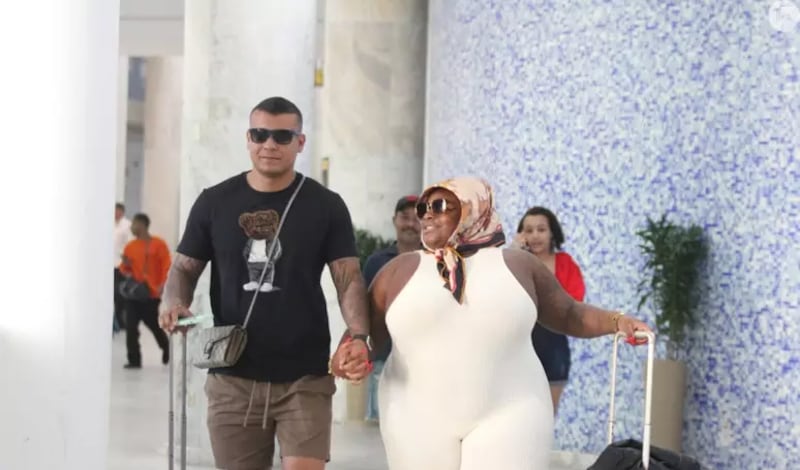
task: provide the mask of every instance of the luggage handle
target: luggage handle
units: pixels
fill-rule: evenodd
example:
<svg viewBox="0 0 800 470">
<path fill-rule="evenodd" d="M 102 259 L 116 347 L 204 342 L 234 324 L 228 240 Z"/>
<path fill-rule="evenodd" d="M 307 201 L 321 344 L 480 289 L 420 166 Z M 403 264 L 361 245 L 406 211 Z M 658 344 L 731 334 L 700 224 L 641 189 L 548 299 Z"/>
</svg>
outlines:
<svg viewBox="0 0 800 470">
<path fill-rule="evenodd" d="M 182 335 L 181 376 L 182 383 L 181 390 L 181 418 L 180 466 L 181 470 L 186 470 L 187 458 L 186 452 L 187 448 L 186 436 L 187 426 L 187 418 L 186 414 L 187 408 L 187 345 L 188 339 L 185 332 Z M 173 470 L 175 456 L 174 447 L 175 443 L 174 428 L 175 424 L 174 399 L 174 362 L 175 358 L 174 351 L 174 337 L 179 335 L 170 335 L 169 340 L 170 359 L 169 364 L 169 408 L 168 417 L 169 433 L 168 456 L 168 469 Z"/>
<path fill-rule="evenodd" d="M 168 470 L 174 470 L 174 362 L 175 358 L 174 351 L 174 343 L 172 335 L 168 336 L 169 342 L 169 400 L 168 423 Z"/>
<path fill-rule="evenodd" d="M 651 437 L 651 412 L 653 380 L 653 366 L 655 354 L 655 334 L 651 332 L 637 331 L 634 335 L 634 339 L 647 339 L 647 357 L 645 391 L 642 448 L 642 460 L 645 470 L 649 468 Z M 622 332 L 617 332 L 614 337 L 611 367 L 610 402 L 608 424 L 608 442 L 609 446 L 613 442 L 613 438 L 615 422 L 615 403 L 616 381 L 617 362 L 619 339 L 627 338 L 627 334 Z"/>
</svg>

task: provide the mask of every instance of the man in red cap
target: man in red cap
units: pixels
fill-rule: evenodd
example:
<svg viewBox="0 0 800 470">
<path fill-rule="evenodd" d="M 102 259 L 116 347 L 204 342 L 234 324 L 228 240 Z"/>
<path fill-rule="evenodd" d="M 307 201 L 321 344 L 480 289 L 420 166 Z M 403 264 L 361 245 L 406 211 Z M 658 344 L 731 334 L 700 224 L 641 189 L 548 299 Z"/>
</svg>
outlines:
<svg viewBox="0 0 800 470">
<path fill-rule="evenodd" d="M 415 207 L 419 197 L 413 195 L 401 197 L 397 202 L 392 220 L 396 231 L 396 242 L 388 247 L 377 251 L 368 258 L 363 267 L 363 275 L 367 286 L 371 285 L 372 280 L 382 267 L 399 254 L 416 250 L 421 248 L 420 229 L 420 224 L 415 211 Z M 374 360 L 374 368 L 369 378 L 368 385 L 368 400 L 366 416 L 367 421 L 378 421 L 377 385 L 384 363 L 390 351 L 390 346 L 381 351 L 375 351 Z"/>
</svg>

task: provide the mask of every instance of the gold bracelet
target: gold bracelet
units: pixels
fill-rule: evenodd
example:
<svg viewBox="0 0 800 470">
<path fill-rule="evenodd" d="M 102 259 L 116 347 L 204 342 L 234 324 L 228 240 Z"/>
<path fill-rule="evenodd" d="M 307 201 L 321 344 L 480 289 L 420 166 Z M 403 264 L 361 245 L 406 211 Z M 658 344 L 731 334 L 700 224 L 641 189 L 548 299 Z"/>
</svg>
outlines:
<svg viewBox="0 0 800 470">
<path fill-rule="evenodd" d="M 618 324 L 619 318 L 626 314 L 625 313 L 620 311 L 620 312 L 613 314 L 611 319 L 614 327 L 614 333 L 615 333 L 619 332 L 619 328 Z"/>
<path fill-rule="evenodd" d="M 329 375 L 333 375 L 332 366 L 332 361 L 333 357 L 330 357 L 328 363 L 328 373 Z"/>
</svg>

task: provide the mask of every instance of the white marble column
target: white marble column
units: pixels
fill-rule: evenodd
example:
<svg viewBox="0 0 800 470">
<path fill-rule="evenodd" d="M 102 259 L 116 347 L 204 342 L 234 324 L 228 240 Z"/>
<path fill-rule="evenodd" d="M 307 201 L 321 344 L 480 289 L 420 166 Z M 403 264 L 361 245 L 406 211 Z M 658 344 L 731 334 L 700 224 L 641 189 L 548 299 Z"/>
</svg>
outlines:
<svg viewBox="0 0 800 470">
<path fill-rule="evenodd" d="M 5 248 L 0 269 L 0 281 L 6 294 L 0 316 L 0 469 L 106 470 L 110 378 L 112 302 L 112 232 L 111 215 L 115 198 L 114 159 L 116 148 L 119 1 L 112 0 L 48 0 L 36 2 L 18 2 L 0 17 L 0 51 L 6 72 L 0 90 L 0 125 L 5 158 L 0 159 L 0 207 L 7 228 L 0 232 L 0 243 Z"/>
<path fill-rule="evenodd" d="M 329 187 L 342 195 L 349 208 L 355 225 L 386 237 L 395 237 L 391 221 L 394 205 L 399 197 L 421 191 L 423 153 L 427 0 L 338 0 L 325 3 L 324 54 L 324 83 L 319 92 L 320 147 L 317 151 L 318 158 L 329 158 Z M 360 419 L 363 391 L 341 381 L 333 403 L 335 420 Z M 334 286 L 325 276 L 323 286 L 326 293 L 334 341 L 345 329 L 338 306 Z"/>
<path fill-rule="evenodd" d="M 317 18 L 317 0 L 194 0 L 186 3 L 185 24 L 183 124 L 181 157 L 180 208 L 181 232 L 192 204 L 200 191 L 250 167 L 245 137 L 250 109 L 264 98 L 279 95 L 293 101 L 304 114 L 304 131 L 308 137 L 304 152 L 298 156 L 297 169 L 309 175 L 316 134 L 313 128 L 315 41 Z M 211 456 L 206 425 L 206 399 L 203 389 L 206 372 L 191 368 L 189 372 L 189 421 L 187 437 L 190 461 L 208 465 Z M 208 295 L 209 275 L 207 271 L 198 284 L 192 310 L 200 314 L 209 312 Z"/>
<path fill-rule="evenodd" d="M 285 97 L 295 103 L 304 114 L 304 131 L 308 136 L 304 152 L 298 156 L 297 166 L 300 171 L 308 172 L 315 139 L 313 112 L 316 14 L 316 0 L 193 0 L 186 3 L 184 64 L 185 74 L 183 117 L 184 121 L 184 147 L 182 162 L 182 208 L 187 209 L 201 189 L 250 167 L 245 137 L 250 109 L 264 98 L 277 95 Z"/>
<path fill-rule="evenodd" d="M 330 160 L 330 187 L 341 194 L 349 207 L 356 225 L 388 237 L 395 236 L 391 221 L 394 205 L 399 197 L 421 191 L 424 129 L 427 0 L 338 0 L 326 3 L 325 49 L 325 81 L 322 91 L 321 155 Z"/>
<path fill-rule="evenodd" d="M 118 65 L 117 106 L 117 133 L 115 179 L 115 198 L 117 202 L 124 202 L 125 188 L 125 173 L 127 158 L 127 144 L 128 110 L 129 56 L 120 56 Z"/>
<path fill-rule="evenodd" d="M 144 172 L 142 194 L 142 210 L 151 218 L 151 233 L 164 238 L 173 251 L 178 243 L 180 181 L 182 90 L 183 86 L 183 59 L 179 57 L 159 57 L 147 59 L 144 130 Z"/>
</svg>

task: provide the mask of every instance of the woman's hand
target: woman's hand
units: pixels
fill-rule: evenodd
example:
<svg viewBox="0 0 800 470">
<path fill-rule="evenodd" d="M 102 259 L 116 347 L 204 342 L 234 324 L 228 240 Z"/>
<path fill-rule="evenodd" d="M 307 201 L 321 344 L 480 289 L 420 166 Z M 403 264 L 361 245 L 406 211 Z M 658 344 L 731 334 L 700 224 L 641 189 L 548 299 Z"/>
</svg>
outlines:
<svg viewBox="0 0 800 470">
<path fill-rule="evenodd" d="M 512 238 L 511 248 L 521 249 L 526 251 L 530 251 L 530 250 L 527 244 L 527 241 L 523 233 L 518 233 Z"/>
<path fill-rule="evenodd" d="M 617 320 L 616 324 L 617 326 L 617 332 L 622 332 L 627 336 L 627 340 L 632 344 L 639 345 L 648 343 L 646 338 L 635 338 L 635 332 L 652 332 L 651 328 L 645 323 L 635 318 L 623 315 L 621 315 Z"/>
</svg>

